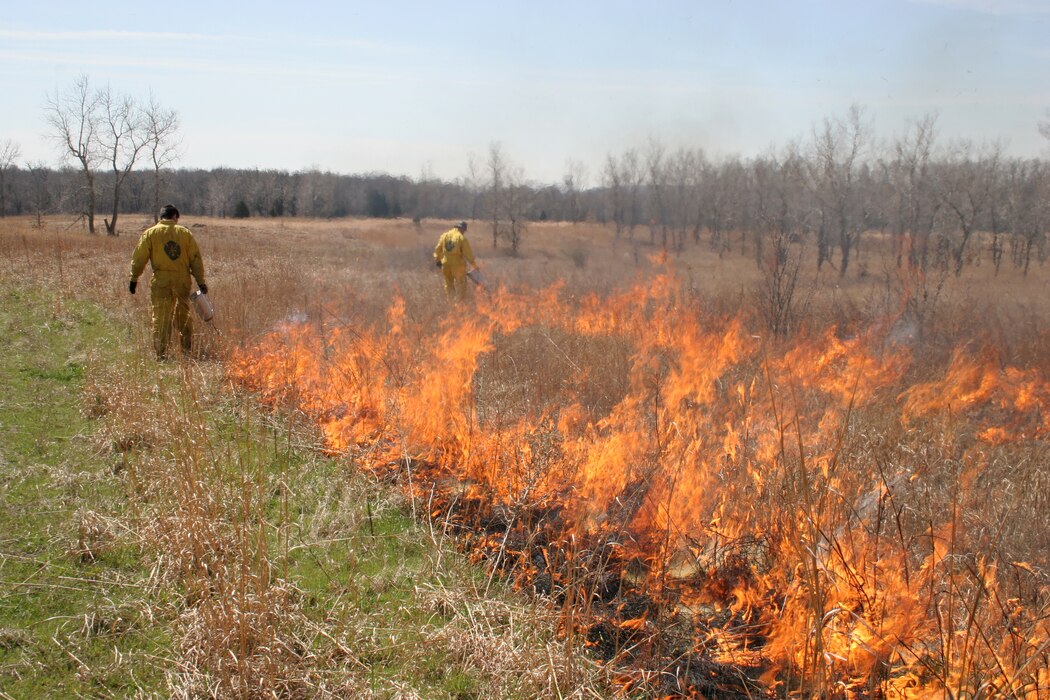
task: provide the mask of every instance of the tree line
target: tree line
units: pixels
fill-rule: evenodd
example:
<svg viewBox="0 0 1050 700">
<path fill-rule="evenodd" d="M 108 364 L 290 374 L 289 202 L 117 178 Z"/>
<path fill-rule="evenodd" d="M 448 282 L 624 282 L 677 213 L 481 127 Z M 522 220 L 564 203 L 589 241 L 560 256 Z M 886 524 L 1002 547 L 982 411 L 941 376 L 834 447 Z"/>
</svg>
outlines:
<svg viewBox="0 0 1050 700">
<path fill-rule="evenodd" d="M 493 142 L 484 158 L 468 156 L 466 175 L 453 181 L 440 180 L 424 169 L 417 178 L 376 173 L 351 175 L 315 170 L 295 171 L 223 168 L 206 170 L 175 168 L 180 138 L 178 115 L 152 98 L 142 104 L 107 87 L 95 90 L 83 75 L 66 92 L 48 96 L 44 109 L 49 133 L 64 156 L 62 168 L 19 162 L 20 148 L 8 140 L 0 142 L 0 214 L 79 214 L 93 234 L 100 196 L 110 207 L 104 230 L 115 235 L 121 212 L 158 212 L 162 199 L 177 202 L 183 211 L 217 217 L 296 217 L 335 218 L 355 216 L 472 219 L 486 222 L 494 246 L 507 245 L 516 254 L 532 221 L 596 222 L 614 227 L 617 238 L 676 251 L 701 243 L 724 255 L 735 245 L 761 265 L 787 264 L 793 245 L 813 248 L 818 269 L 828 265 L 845 276 L 868 238 L 877 235 L 889 241 L 898 264 L 926 270 L 932 265 L 958 273 L 975 256 L 986 255 L 998 271 L 1005 260 L 1027 273 L 1032 261 L 1045 259 L 1050 213 L 1050 170 L 1045 159 L 1007 157 L 1001 142 L 939 141 L 935 116 L 922 117 L 893 139 L 878 139 L 866 112 L 857 105 L 814 126 L 809 135 L 755 157 L 710 158 L 702 148 L 668 148 L 657 140 L 607 156 L 595 178 L 581 162 L 568 161 L 563 179 L 555 184 L 536 184 Z M 1050 140 L 1050 119 L 1038 128 Z"/>
<path fill-rule="evenodd" d="M 1041 261 L 1046 255 L 1046 232 L 1050 224 L 1050 172 L 1044 159 L 1007 158 L 1001 142 L 983 143 L 961 140 L 938 145 L 935 117 L 924 117 L 895 139 L 879 143 L 859 106 L 843 116 L 824 120 L 805 141 L 796 141 L 752 159 L 709 160 L 702 149 L 667 150 L 658 141 L 608 157 L 601 177 L 605 212 L 620 237 L 645 236 L 650 243 L 676 250 L 704 241 L 721 254 L 736 242 L 760 264 L 785 257 L 791 244 L 806 243 L 814 247 L 817 267 L 832 266 L 845 276 L 866 237 L 877 235 L 889 240 L 897 262 L 926 270 L 933 264 L 959 273 L 970 258 L 983 252 L 975 246 L 978 239 L 997 270 L 1006 258 L 1027 272 L 1034 255 Z"/>
</svg>

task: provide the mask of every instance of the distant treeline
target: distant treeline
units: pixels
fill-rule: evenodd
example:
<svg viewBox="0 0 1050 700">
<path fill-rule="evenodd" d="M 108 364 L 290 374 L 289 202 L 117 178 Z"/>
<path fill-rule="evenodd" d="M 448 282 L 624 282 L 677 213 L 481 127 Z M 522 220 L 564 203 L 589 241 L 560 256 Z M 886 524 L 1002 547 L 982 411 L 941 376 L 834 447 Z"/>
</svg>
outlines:
<svg viewBox="0 0 1050 700">
<path fill-rule="evenodd" d="M 183 212 L 204 216 L 227 217 L 302 217 L 335 218 L 353 216 L 395 217 L 411 215 L 455 218 L 470 212 L 471 195 L 462 185 L 437 182 L 419 183 L 408 178 L 385 175 L 347 175 L 316 171 L 293 172 L 272 170 L 216 168 L 211 170 L 179 169 L 162 172 L 164 202 L 176 203 Z M 73 214 L 84 211 L 88 195 L 81 170 L 72 167 L 25 169 L 14 166 L 7 172 L 6 215 Z M 153 172 L 132 172 L 122 185 L 121 211 L 125 213 L 150 213 L 153 207 Z M 104 195 L 113 188 L 113 173 L 100 172 L 95 175 L 95 193 Z"/>
<path fill-rule="evenodd" d="M 1033 260 L 1044 260 L 1050 217 L 1050 169 L 1044 160 L 1005 157 L 1000 146 L 963 143 L 934 149 L 931 122 L 918 123 L 911 132 L 874 153 L 855 123 L 829 121 L 806 148 L 796 144 L 757 158 L 709 160 L 701 149 L 667 150 L 657 143 L 608 156 L 599 175 L 587 181 L 578 165 L 557 185 L 537 185 L 507 163 L 496 145 L 484 165 L 471 162 L 470 175 L 453 182 L 378 174 L 348 175 L 311 170 L 296 172 L 220 168 L 209 170 L 178 169 L 161 171 L 161 201 L 175 203 L 185 214 L 221 217 L 297 217 L 332 218 L 360 216 L 483 220 L 494 241 L 516 249 L 532 220 L 591 221 L 615 227 L 617 235 L 672 250 L 703 243 L 721 252 L 739 248 L 761 264 L 784 257 L 790 246 L 812 249 L 818 265 L 829 264 L 845 274 L 865 238 L 876 232 L 892 241 L 898 262 L 925 268 L 932 264 L 957 272 L 974 257 L 988 258 L 998 268 L 1005 260 L 1026 271 Z M 11 166 L 3 179 L 3 215 L 79 214 L 86 211 L 90 195 L 80 170 Z M 120 212 L 148 214 L 154 212 L 154 172 L 132 171 L 122 184 Z M 99 172 L 92 183 L 98 198 L 113 189 L 113 173 Z"/>
</svg>

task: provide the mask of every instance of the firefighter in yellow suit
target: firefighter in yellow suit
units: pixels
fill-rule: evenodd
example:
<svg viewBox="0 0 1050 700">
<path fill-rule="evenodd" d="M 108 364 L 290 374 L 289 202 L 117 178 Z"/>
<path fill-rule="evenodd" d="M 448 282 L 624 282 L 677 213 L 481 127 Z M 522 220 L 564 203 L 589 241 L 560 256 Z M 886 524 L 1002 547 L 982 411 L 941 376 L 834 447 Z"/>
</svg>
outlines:
<svg viewBox="0 0 1050 700">
<path fill-rule="evenodd" d="M 454 227 L 441 235 L 434 250 L 434 258 L 437 266 L 441 268 L 444 276 L 444 287 L 449 301 L 462 301 L 466 299 L 467 293 L 467 264 L 469 263 L 474 269 L 478 269 L 469 241 L 464 235 L 467 228 L 467 222 L 461 221 Z"/>
<path fill-rule="evenodd" d="M 189 312 L 189 297 L 191 290 L 191 273 L 202 293 L 207 293 L 203 263 L 198 246 L 190 230 L 178 224 L 179 214 L 177 208 L 169 204 L 161 209 L 159 222 L 142 234 L 132 256 L 129 292 L 135 294 L 138 279 L 148 260 L 153 270 L 150 288 L 152 306 L 153 342 L 156 355 L 162 359 L 166 356 L 173 320 L 179 332 L 182 350 L 189 352 L 192 340 L 192 323 Z"/>
</svg>

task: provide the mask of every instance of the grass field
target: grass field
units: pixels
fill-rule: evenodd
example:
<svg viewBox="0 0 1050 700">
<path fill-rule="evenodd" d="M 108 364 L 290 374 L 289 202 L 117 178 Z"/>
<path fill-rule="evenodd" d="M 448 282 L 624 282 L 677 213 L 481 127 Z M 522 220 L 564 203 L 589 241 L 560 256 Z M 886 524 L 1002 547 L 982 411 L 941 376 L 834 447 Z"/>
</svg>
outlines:
<svg viewBox="0 0 1050 700">
<path fill-rule="evenodd" d="M 1050 495 L 1046 442 L 1050 425 L 1049 274 L 971 264 L 960 276 L 899 270 L 872 233 L 849 277 L 803 260 L 793 298 L 772 302 L 770 269 L 756 264 L 746 239 L 720 256 L 702 243 L 673 256 L 595 225 L 532 224 L 519 257 L 493 247 L 480 223 L 468 231 L 490 287 L 465 307 L 449 309 L 429 255 L 446 222 L 217 220 L 186 217 L 202 248 L 217 316 L 214 327 L 199 327 L 193 357 L 159 366 L 148 353 L 147 298 L 126 292 L 127 266 L 137 233 L 93 238 L 63 221 L 0 220 L 0 255 L 11 283 L 4 290 L 3 525 L 0 546 L 0 690 L 12 698 L 37 693 L 114 697 L 601 697 L 704 692 L 718 696 L 1044 697 L 1050 692 L 1048 567 Z M 791 330 L 773 335 L 767 324 L 769 303 L 791 303 Z"/>
<path fill-rule="evenodd" d="M 181 361 L 158 365 L 148 347 L 148 296 L 126 294 L 127 269 L 135 237 L 93 238 L 53 220 L 43 231 L 15 219 L 0 221 L 0 247 L 7 271 L 2 309 L 4 389 L 0 405 L 3 506 L 0 522 L 0 697 L 330 697 L 425 698 L 601 696 L 609 681 L 601 669 L 556 638 L 553 617 L 543 606 L 494 586 L 449 546 L 442 532 L 415 521 L 400 491 L 359 472 L 351 459 L 325 457 L 317 429 L 296 413 L 270 413 L 229 383 L 221 360 L 232 340 L 258 333 L 297 308 L 312 309 L 318 300 L 310 286 L 334 284 L 348 255 L 326 260 L 323 230 L 287 231 L 289 239 L 206 221 L 198 230 L 221 314 L 216 329 L 199 328 L 195 354 Z M 316 247 L 307 256 L 304 236 Z"/>
</svg>

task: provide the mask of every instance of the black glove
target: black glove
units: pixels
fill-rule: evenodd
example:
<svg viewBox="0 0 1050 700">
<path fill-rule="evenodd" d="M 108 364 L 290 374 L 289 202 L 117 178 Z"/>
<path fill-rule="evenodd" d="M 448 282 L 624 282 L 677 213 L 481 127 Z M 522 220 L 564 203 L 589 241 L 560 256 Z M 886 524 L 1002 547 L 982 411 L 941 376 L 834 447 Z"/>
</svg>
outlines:
<svg viewBox="0 0 1050 700">
<path fill-rule="evenodd" d="M 208 292 L 208 288 L 206 284 L 199 284 L 198 287 L 202 294 L 207 294 Z"/>
<path fill-rule="evenodd" d="M 134 295 L 136 293 L 137 281 L 138 280 L 131 280 L 129 283 L 129 287 L 128 287 L 130 294 Z"/>
</svg>

